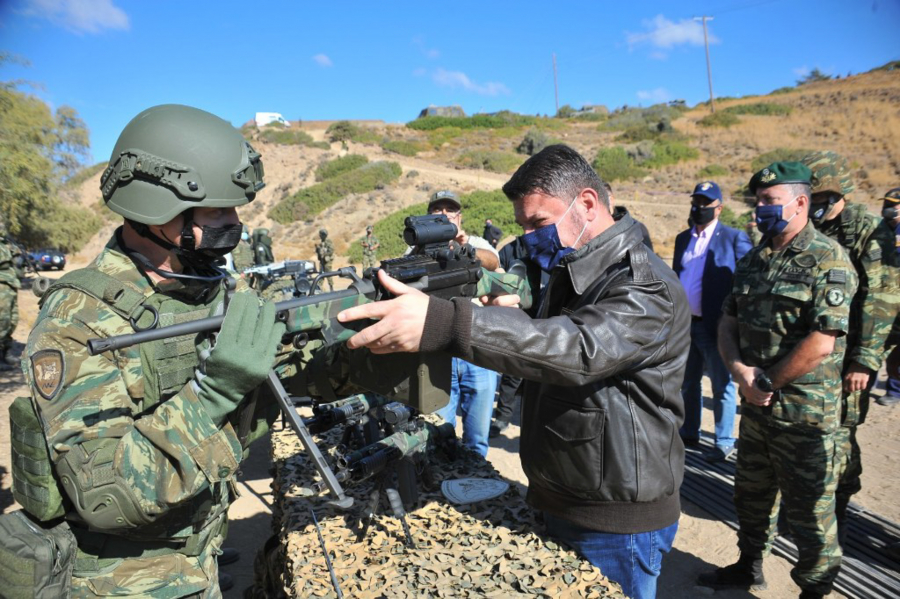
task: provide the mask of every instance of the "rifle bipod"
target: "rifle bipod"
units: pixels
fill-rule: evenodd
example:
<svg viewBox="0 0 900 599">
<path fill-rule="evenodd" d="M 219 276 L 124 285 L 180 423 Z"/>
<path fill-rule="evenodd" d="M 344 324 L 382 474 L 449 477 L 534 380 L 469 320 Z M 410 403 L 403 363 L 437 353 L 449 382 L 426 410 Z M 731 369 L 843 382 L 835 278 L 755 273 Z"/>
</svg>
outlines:
<svg viewBox="0 0 900 599">
<path fill-rule="evenodd" d="M 357 542 L 362 542 L 365 538 L 369 527 L 377 515 L 381 502 L 381 496 L 382 490 L 387 498 L 394 517 L 398 519 L 402 525 L 405 537 L 404 545 L 411 550 L 416 548 L 406 517 L 406 512 L 399 491 L 389 484 L 388 480 L 393 473 L 393 467 L 383 472 L 379 477 L 370 497 L 366 514 L 360 519 L 359 530 L 357 534 Z"/>
</svg>

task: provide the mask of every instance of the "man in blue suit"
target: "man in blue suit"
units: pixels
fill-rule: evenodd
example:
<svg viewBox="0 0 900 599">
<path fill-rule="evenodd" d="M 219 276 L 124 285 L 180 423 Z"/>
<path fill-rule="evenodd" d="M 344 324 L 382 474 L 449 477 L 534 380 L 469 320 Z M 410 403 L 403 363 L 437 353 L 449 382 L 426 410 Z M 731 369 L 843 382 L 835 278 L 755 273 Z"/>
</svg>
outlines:
<svg viewBox="0 0 900 599">
<path fill-rule="evenodd" d="M 718 221 L 723 205 L 721 190 L 715 182 L 707 181 L 697 185 L 691 196 L 690 222 L 693 226 L 676 236 L 673 268 L 685 289 L 692 314 L 691 343 L 682 390 L 685 409 L 685 420 L 680 432 L 686 447 L 697 447 L 700 437 L 702 406 L 701 379 L 706 369 L 712 381 L 716 448 L 705 458 L 711 462 L 725 460 L 734 450 L 734 422 L 736 410 L 736 391 L 729 373 L 717 350 L 717 328 L 724 300 L 730 291 L 736 263 L 751 249 L 752 245 L 746 233 L 724 225 Z"/>
</svg>

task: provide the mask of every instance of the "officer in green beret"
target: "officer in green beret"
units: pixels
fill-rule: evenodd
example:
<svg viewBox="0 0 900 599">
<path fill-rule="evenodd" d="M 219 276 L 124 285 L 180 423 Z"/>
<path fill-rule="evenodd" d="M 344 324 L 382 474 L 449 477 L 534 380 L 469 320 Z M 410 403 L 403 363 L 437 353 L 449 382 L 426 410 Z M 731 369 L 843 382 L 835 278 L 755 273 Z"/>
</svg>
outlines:
<svg viewBox="0 0 900 599">
<path fill-rule="evenodd" d="M 850 323 L 843 369 L 843 401 L 842 426 L 838 434 L 846 461 L 839 476 L 836 513 L 842 547 L 847 532 L 846 509 L 851 497 L 861 489 L 861 451 L 856 439 L 856 427 L 864 422 L 870 403 L 869 393 L 881 364 L 886 340 L 897 311 L 896 304 L 889 301 L 886 292 L 883 270 L 883 251 L 876 234 L 881 219 L 869 212 L 863 204 L 850 202 L 846 196 L 854 190 L 848 161 L 835 152 L 813 152 L 800 160 L 812 171 L 810 219 L 818 230 L 839 243 L 846 251 L 858 277 L 859 286 L 851 302 Z"/>
<path fill-rule="evenodd" d="M 804 598 L 822 597 L 830 592 L 842 560 L 834 514 L 840 456 L 837 435 L 841 425 L 842 370 L 845 338 L 849 327 L 850 303 L 858 285 L 855 271 L 839 244 L 817 231 L 809 219 L 811 171 L 800 162 L 778 162 L 753 175 L 749 188 L 757 197 L 756 221 L 764 240 L 737 263 L 731 294 L 725 301 L 719 328 L 719 349 L 739 388 L 741 398 L 740 447 L 735 478 L 735 506 L 739 521 L 738 544 L 741 556 L 736 563 L 699 576 L 698 584 L 715 588 L 765 589 L 762 563 L 771 548 L 772 524 L 777 516 L 779 491 L 800 557 L 791 573 Z"/>
</svg>

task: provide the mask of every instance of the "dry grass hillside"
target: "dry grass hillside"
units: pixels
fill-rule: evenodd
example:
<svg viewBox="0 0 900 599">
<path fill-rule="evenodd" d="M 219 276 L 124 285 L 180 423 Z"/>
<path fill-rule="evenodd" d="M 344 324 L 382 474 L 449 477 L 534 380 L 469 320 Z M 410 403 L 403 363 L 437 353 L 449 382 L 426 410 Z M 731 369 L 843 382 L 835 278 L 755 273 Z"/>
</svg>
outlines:
<svg viewBox="0 0 900 599">
<path fill-rule="evenodd" d="M 698 121 L 708 114 L 708 107 L 700 105 L 671 122 L 677 131 L 688 136 L 686 143 L 700 152 L 698 158 L 655 169 L 642 179 L 614 183 L 617 202 L 626 205 L 635 216 L 646 223 L 662 256 L 670 256 L 673 238 L 686 225 L 688 193 L 703 176 L 699 170 L 716 164 L 724 174 L 715 178 L 726 192 L 734 192 L 750 178 L 750 162 L 760 154 L 780 148 L 834 150 L 848 157 L 853 165 L 857 188 L 852 199 L 873 204 L 885 190 L 900 184 L 900 70 L 874 72 L 842 79 L 805 85 L 780 94 L 717 101 L 719 111 L 744 104 L 771 103 L 790 106 L 793 110 L 788 116 L 741 115 L 739 123 L 728 128 L 702 127 Z M 241 210 L 241 218 L 252 227 L 271 227 L 276 244 L 276 258 L 311 258 L 318 228 L 327 227 L 335 243 L 339 265 L 346 264 L 349 245 L 362 234 L 365 226 L 398 210 L 426 200 L 433 190 L 448 188 L 464 192 L 498 189 L 509 175 L 465 167 L 466 157 L 474 151 L 499 152 L 509 159 L 529 127 L 420 132 L 400 125 L 369 121 L 356 123 L 381 139 L 409 141 L 421 149 L 413 158 L 389 152 L 376 143 L 350 143 L 347 149 L 334 142 L 328 150 L 300 145 L 278 145 L 256 138 L 253 145 L 264 155 L 267 185 L 254 202 Z M 315 183 L 314 171 L 319 164 L 349 152 L 364 155 L 371 161 L 390 160 L 399 164 L 404 172 L 395 184 L 369 193 L 350 195 L 309 220 L 279 226 L 267 216 L 269 209 L 284 198 Z M 599 148 L 615 145 L 620 132 L 599 130 L 597 123 L 555 119 L 546 134 L 570 145 L 592 160 Z M 99 202 L 99 172 L 71 193 L 88 207 Z M 74 258 L 75 265 L 94 255 L 112 230 L 108 226 Z M 316 141 L 326 140 L 325 131 L 330 122 L 307 122 L 299 127 Z M 739 199 L 731 203 L 736 211 L 747 210 Z M 470 230 L 480 233 L 481 223 L 471 223 Z"/>
</svg>

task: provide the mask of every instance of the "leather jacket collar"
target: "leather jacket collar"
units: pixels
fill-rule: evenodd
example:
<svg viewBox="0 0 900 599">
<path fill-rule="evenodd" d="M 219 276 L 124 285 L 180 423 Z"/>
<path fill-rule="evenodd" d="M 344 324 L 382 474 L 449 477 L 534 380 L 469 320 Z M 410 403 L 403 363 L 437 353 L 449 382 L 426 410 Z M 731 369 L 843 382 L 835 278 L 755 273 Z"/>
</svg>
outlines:
<svg viewBox="0 0 900 599">
<path fill-rule="evenodd" d="M 605 272 L 609 267 L 623 260 L 627 252 L 637 245 L 643 243 L 643 235 L 640 228 L 631 216 L 626 213 L 613 215 L 616 220 L 615 224 L 588 242 L 585 246 L 563 258 L 561 263 L 568 271 L 575 292 L 580 295 L 591 285 L 596 282 L 598 274 Z"/>
</svg>

